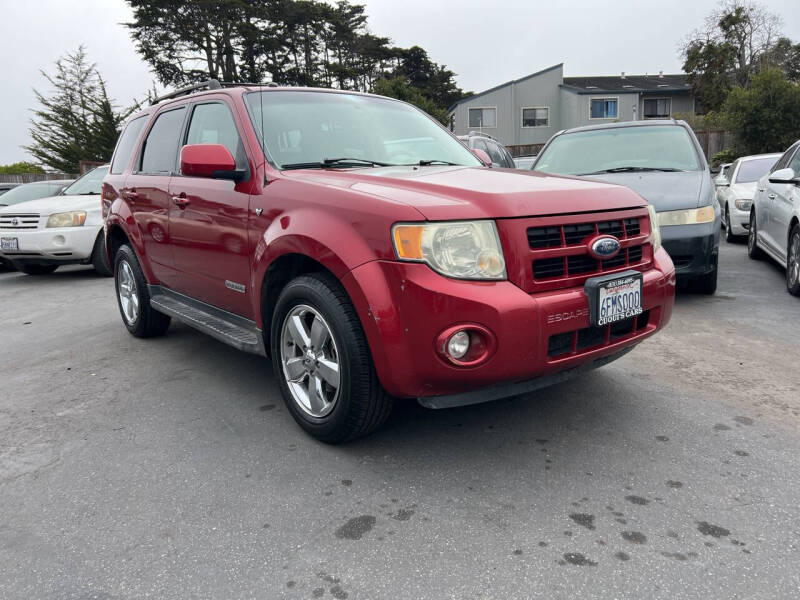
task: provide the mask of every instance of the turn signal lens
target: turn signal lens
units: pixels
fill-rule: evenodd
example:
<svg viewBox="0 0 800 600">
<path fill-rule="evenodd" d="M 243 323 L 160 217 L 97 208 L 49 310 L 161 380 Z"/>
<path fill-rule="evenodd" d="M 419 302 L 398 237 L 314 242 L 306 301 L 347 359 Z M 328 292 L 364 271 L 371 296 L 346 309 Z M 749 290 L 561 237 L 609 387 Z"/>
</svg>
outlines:
<svg viewBox="0 0 800 600">
<path fill-rule="evenodd" d="M 424 226 L 420 225 L 396 225 L 393 232 L 396 251 L 399 258 L 405 260 L 424 260 L 421 243 Z"/>
</svg>

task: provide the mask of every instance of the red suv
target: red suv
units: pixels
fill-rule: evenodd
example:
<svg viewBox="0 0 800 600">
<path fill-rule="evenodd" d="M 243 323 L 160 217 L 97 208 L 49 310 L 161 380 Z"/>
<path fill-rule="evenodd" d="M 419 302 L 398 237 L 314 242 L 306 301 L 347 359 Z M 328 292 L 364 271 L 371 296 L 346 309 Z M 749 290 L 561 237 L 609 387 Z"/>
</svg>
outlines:
<svg viewBox="0 0 800 600">
<path fill-rule="evenodd" d="M 372 431 L 387 418 L 394 398 L 417 398 L 425 407 L 442 408 L 475 403 L 527 392 L 615 359 L 668 323 L 674 302 L 675 270 L 661 244 L 653 211 L 641 197 L 625 187 L 577 179 L 490 168 L 433 119 L 409 104 L 373 95 L 318 89 L 247 86 L 229 87 L 212 81 L 170 95 L 131 118 L 118 142 L 102 196 L 108 248 L 123 322 L 132 335 L 145 338 L 165 334 L 172 317 L 244 351 L 270 356 L 286 406 L 303 429 L 324 442 L 341 442 Z"/>
</svg>

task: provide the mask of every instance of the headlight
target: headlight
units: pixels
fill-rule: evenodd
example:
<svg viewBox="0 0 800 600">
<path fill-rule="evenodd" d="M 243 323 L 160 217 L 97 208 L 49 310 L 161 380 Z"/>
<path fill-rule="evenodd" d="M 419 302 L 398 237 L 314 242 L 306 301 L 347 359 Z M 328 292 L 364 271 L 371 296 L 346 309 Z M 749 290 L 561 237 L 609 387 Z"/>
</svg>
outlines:
<svg viewBox="0 0 800 600">
<path fill-rule="evenodd" d="M 506 280 L 505 264 L 497 230 L 494 221 L 464 221 L 458 222 L 396 224 L 391 231 L 397 258 L 404 261 L 424 262 L 436 271 L 446 276 L 463 279 L 492 280 Z"/>
<path fill-rule="evenodd" d="M 660 227 L 670 226 L 708 223 L 714 221 L 715 215 L 713 206 L 709 205 L 698 209 L 694 209 L 671 211 L 662 212 L 658 213 Z"/>
<path fill-rule="evenodd" d="M 661 245 L 661 237 L 660 232 L 659 219 L 654 207 L 648 204 L 647 207 L 650 219 L 651 235 L 651 241 L 653 248 L 654 253 Z"/>
<path fill-rule="evenodd" d="M 86 218 L 86 212 L 82 211 L 74 211 L 72 212 L 68 212 L 52 214 L 48 219 L 46 227 L 50 228 L 75 227 L 84 225 Z"/>
<path fill-rule="evenodd" d="M 736 208 L 742 211 L 750 211 L 752 204 L 752 200 L 744 199 L 735 200 L 735 204 Z"/>
</svg>

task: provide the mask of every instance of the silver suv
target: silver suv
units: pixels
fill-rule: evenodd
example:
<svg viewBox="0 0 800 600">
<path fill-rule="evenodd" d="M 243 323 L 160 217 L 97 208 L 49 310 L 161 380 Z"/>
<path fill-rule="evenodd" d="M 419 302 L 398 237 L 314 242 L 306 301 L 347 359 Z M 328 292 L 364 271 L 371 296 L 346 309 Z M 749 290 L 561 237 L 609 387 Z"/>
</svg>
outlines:
<svg viewBox="0 0 800 600">
<path fill-rule="evenodd" d="M 487 134 L 479 132 L 471 131 L 466 135 L 457 137 L 469 148 L 483 150 L 489 157 L 493 167 L 513 168 L 517 168 L 513 158 L 508 150 L 498 141 Z"/>
</svg>

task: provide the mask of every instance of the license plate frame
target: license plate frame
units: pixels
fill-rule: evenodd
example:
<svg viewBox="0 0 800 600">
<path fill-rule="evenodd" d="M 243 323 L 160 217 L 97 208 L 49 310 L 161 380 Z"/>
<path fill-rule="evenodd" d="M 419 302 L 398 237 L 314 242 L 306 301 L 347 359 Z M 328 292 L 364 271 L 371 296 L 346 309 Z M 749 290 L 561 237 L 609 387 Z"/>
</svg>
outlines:
<svg viewBox="0 0 800 600">
<path fill-rule="evenodd" d="M 637 316 L 643 312 L 643 275 L 640 271 L 629 270 L 622 272 L 590 278 L 585 283 L 584 290 L 588 298 L 590 313 L 590 322 L 592 326 L 603 326 Z M 619 308 L 614 307 L 613 314 L 609 314 L 611 307 L 607 304 L 603 307 L 603 301 L 607 298 L 615 298 L 620 298 Z M 615 304 L 614 300 L 610 301 Z"/>
<path fill-rule="evenodd" d="M 19 241 L 17 237 L 0 237 L 0 250 L 5 251 L 19 251 Z"/>
</svg>

